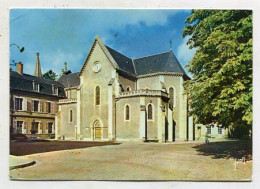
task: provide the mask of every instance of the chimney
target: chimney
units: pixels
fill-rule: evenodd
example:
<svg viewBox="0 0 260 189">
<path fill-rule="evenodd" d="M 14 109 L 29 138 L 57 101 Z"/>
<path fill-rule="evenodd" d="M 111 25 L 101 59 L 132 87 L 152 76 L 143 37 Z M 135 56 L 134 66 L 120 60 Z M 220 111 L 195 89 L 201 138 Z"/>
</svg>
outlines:
<svg viewBox="0 0 260 189">
<path fill-rule="evenodd" d="M 16 71 L 21 75 L 23 75 L 23 66 L 22 62 L 20 62 L 16 64 Z"/>
</svg>

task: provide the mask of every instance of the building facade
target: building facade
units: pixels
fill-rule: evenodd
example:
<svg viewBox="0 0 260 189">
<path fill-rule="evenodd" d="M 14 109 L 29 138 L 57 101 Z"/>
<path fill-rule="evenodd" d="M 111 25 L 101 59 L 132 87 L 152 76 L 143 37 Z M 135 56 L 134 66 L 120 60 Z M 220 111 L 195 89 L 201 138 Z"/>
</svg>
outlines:
<svg viewBox="0 0 260 189">
<path fill-rule="evenodd" d="M 37 53 L 35 69 L 34 76 L 27 74 L 23 73 L 23 65 L 21 62 L 16 64 L 16 71 L 10 71 L 10 134 L 22 134 L 30 136 L 31 134 L 31 130 L 35 130 L 37 136 L 43 138 L 54 138 L 55 134 L 55 115 L 57 112 L 57 103 L 60 99 L 65 98 L 64 87 L 60 82 L 44 79 L 43 80 L 42 76 L 39 58 L 39 53 Z"/>
<path fill-rule="evenodd" d="M 152 141 L 167 142 L 193 140 L 200 139 L 196 133 L 199 129 L 193 122 L 193 118 L 188 116 L 188 102 L 187 95 L 184 90 L 183 82 L 189 78 L 176 58 L 172 51 L 162 53 L 135 59 L 131 59 L 107 46 L 103 42 L 97 35 L 79 73 L 74 73 L 64 74 L 58 79 L 64 86 L 66 98 L 58 101 L 59 108 L 56 117 L 57 121 L 56 134 L 56 139 L 95 140 L 111 140 L 126 141 L 130 140 L 143 141 Z"/>
</svg>

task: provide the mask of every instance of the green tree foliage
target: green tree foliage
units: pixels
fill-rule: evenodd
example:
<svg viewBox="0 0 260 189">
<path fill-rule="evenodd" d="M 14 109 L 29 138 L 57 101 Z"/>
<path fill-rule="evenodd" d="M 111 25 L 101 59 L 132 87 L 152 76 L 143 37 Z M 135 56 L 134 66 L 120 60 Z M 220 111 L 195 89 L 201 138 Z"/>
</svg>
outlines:
<svg viewBox="0 0 260 189">
<path fill-rule="evenodd" d="M 43 74 L 43 78 L 52 80 L 56 80 L 57 76 L 58 76 L 54 71 L 50 70 L 48 71 L 47 72 Z"/>
<path fill-rule="evenodd" d="M 247 126 L 251 127 L 252 123 L 252 34 L 252 11 L 246 10 L 193 10 L 191 14 L 185 21 L 186 25 L 183 31 L 183 37 L 187 36 L 190 37 L 187 43 L 190 48 L 195 48 L 196 52 L 193 58 L 187 65 L 188 69 L 192 74 L 193 79 L 186 82 L 186 88 L 190 96 L 191 113 L 195 116 L 197 122 L 204 124 L 209 124 L 213 122 L 221 124 L 224 126 Z"/>
</svg>

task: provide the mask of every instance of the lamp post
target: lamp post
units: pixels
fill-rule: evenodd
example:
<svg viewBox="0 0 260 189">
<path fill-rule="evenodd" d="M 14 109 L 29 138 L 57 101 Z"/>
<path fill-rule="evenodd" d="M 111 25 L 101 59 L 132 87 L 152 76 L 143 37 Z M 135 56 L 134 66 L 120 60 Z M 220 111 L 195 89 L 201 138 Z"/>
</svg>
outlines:
<svg viewBox="0 0 260 189">
<path fill-rule="evenodd" d="M 10 130 L 10 134 L 14 133 L 13 132 L 13 115 L 15 111 L 15 105 L 13 97 L 12 91 L 10 91 L 11 96 L 10 99 L 11 97 L 10 102 L 10 123 L 11 121 L 10 125 L 11 124 Z M 9 47 L 14 46 L 18 48 L 21 54 L 25 49 L 24 47 L 20 48 L 18 45 L 13 43 L 12 45 L 11 43 Z M 16 64 L 14 60 L 12 62 L 14 63 L 9 65 L 17 66 L 16 65 Z"/>
</svg>

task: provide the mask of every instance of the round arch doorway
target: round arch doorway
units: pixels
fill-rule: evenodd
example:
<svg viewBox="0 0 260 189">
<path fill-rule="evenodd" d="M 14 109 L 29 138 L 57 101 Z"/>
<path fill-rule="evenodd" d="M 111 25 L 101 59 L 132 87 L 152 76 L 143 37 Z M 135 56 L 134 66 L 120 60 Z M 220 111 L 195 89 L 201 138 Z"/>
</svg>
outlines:
<svg viewBox="0 0 260 189">
<path fill-rule="evenodd" d="M 94 140 L 101 140 L 102 138 L 102 124 L 99 119 L 95 119 L 93 123 L 93 132 L 94 130 L 93 134 L 94 136 L 93 135 Z"/>
</svg>

